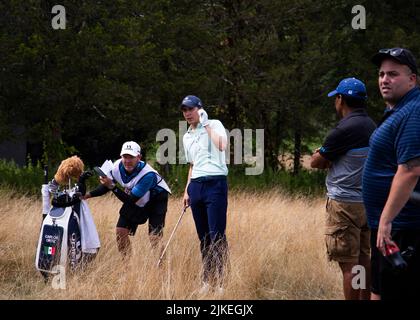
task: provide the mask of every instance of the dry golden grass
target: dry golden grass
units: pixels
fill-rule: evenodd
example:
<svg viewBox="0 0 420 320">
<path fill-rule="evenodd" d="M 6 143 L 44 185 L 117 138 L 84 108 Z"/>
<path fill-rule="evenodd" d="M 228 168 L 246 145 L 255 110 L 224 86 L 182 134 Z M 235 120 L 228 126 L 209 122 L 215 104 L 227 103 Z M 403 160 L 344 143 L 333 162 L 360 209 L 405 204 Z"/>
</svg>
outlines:
<svg viewBox="0 0 420 320">
<path fill-rule="evenodd" d="M 105 197 L 88 200 L 99 232 L 102 247 L 96 259 L 81 273 L 66 276 L 66 290 L 54 290 L 50 283 L 46 284 L 34 264 L 35 254 L 41 220 L 41 202 L 27 197 L 13 197 L 10 192 L 0 191 L 0 299 L 50 299 L 52 290 L 56 299 L 342 299 L 340 273 L 336 264 L 326 262 L 323 238 L 324 199 L 311 200 L 287 198 L 276 192 L 260 194 L 238 193 L 229 195 L 227 234 L 230 252 L 230 275 L 222 296 L 212 293 L 199 297 L 195 292 L 200 286 L 200 272 L 201 264 L 198 241 L 190 211 L 187 211 L 169 247 L 166 258 L 161 268 L 155 267 L 160 253 L 151 249 L 147 234 L 147 224 L 140 226 L 135 236 L 131 238 L 134 253 L 129 260 L 124 262 L 116 248 L 114 232 L 120 203 L 115 197 Z M 181 198 L 172 198 L 169 203 L 163 245 L 165 244 L 181 212 Z"/>
</svg>

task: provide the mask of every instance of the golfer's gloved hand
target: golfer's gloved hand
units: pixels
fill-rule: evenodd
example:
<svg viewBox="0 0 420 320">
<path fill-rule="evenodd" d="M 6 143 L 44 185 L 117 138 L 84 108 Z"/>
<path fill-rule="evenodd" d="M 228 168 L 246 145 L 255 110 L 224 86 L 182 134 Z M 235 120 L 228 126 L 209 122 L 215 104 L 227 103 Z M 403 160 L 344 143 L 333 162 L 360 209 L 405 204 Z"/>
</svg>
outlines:
<svg viewBox="0 0 420 320">
<path fill-rule="evenodd" d="M 208 116 L 205 110 L 203 109 L 199 109 L 198 112 L 199 116 L 199 120 L 203 127 L 208 126 L 206 125 L 210 125 L 209 124 Z"/>
<path fill-rule="evenodd" d="M 48 189 L 50 193 L 56 193 L 58 191 L 59 185 L 53 178 L 48 184 Z"/>
<path fill-rule="evenodd" d="M 81 183 L 85 183 L 86 179 L 87 179 L 92 176 L 93 176 L 93 173 L 90 171 L 84 171 L 79 178 L 79 182 Z"/>
</svg>

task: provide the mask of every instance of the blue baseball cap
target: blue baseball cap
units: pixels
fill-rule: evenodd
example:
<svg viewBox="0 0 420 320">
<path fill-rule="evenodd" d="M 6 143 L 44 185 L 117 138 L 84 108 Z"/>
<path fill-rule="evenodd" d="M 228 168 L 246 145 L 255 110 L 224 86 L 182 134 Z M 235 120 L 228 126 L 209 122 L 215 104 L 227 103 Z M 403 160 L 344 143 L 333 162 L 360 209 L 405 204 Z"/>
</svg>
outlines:
<svg viewBox="0 0 420 320">
<path fill-rule="evenodd" d="M 367 99 L 367 94 L 365 84 L 361 81 L 353 77 L 351 78 L 347 78 L 342 80 L 337 87 L 337 88 L 329 93 L 328 96 L 329 97 L 335 96 L 339 94 L 349 97 L 359 99 Z"/>
<path fill-rule="evenodd" d="M 197 97 L 193 95 L 187 95 L 182 101 L 180 108 L 186 107 L 189 108 L 193 108 L 195 107 L 202 108 L 202 101 Z"/>
</svg>

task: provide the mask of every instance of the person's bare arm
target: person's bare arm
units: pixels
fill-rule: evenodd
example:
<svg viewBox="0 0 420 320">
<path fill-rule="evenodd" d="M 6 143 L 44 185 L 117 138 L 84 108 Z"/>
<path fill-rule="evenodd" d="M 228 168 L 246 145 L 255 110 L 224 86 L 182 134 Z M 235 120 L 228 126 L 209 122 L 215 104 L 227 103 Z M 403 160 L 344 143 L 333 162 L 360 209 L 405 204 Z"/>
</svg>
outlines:
<svg viewBox="0 0 420 320">
<path fill-rule="evenodd" d="M 191 179 L 192 169 L 193 165 L 191 163 L 190 166 L 187 181 L 186 186 L 184 192 L 183 200 L 183 204 L 184 208 L 190 205 L 189 200 L 189 196 L 187 191 L 188 187 L 189 184 Z"/>
<path fill-rule="evenodd" d="M 325 158 L 319 153 L 319 149 L 316 149 L 312 156 L 310 164 L 311 168 L 324 169 L 331 167 L 331 161 L 330 161 Z"/>
<path fill-rule="evenodd" d="M 211 129 L 209 125 L 208 124 L 205 128 L 214 145 L 221 151 L 225 151 L 227 145 L 227 141 L 226 138 L 221 136 Z"/>
<path fill-rule="evenodd" d="M 383 251 L 384 243 L 392 241 L 391 236 L 392 222 L 407 202 L 412 192 L 418 181 L 420 174 L 420 158 L 414 158 L 406 163 L 398 166 L 397 171 L 393 179 L 389 195 L 381 215 L 377 236 L 377 247 Z"/>
</svg>

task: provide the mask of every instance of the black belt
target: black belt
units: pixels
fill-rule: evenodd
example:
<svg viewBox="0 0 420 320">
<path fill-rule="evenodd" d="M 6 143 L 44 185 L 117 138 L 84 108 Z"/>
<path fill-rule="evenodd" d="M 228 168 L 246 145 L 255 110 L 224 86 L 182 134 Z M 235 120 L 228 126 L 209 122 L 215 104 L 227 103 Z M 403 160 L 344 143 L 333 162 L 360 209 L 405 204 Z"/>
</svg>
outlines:
<svg viewBox="0 0 420 320">
<path fill-rule="evenodd" d="M 195 182 L 199 182 L 200 183 L 215 180 L 226 180 L 226 176 L 224 175 L 215 175 L 211 176 L 204 176 L 196 178 L 191 178 L 191 181 Z"/>
</svg>

